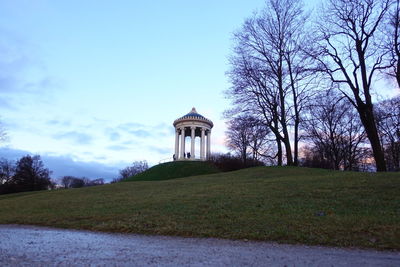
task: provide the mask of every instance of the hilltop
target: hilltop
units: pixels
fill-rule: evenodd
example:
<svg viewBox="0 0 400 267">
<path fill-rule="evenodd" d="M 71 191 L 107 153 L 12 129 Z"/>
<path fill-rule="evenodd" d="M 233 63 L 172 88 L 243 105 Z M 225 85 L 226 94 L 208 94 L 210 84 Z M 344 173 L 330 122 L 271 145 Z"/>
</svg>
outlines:
<svg viewBox="0 0 400 267">
<path fill-rule="evenodd" d="M 141 173 L 137 175 L 131 177 L 123 181 L 152 181 L 165 180 L 192 176 L 199 175 L 211 174 L 220 172 L 216 166 L 209 162 L 205 161 L 176 161 L 172 162 L 169 162 L 156 165 Z"/>
</svg>

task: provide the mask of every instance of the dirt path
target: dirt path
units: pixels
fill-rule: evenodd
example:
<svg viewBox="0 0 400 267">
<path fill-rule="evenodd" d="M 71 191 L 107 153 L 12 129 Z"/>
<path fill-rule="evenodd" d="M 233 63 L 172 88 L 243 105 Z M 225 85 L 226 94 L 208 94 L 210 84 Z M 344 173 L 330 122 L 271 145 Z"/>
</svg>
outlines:
<svg viewBox="0 0 400 267">
<path fill-rule="evenodd" d="M 182 238 L 174 237 L 97 233 L 86 231 L 64 230 L 32 226 L 0 225 L 0 266 L 125 266 L 400 266 L 400 252 L 380 252 L 368 250 L 343 249 L 273 244 L 275 243 L 235 241 L 216 239 Z"/>
</svg>

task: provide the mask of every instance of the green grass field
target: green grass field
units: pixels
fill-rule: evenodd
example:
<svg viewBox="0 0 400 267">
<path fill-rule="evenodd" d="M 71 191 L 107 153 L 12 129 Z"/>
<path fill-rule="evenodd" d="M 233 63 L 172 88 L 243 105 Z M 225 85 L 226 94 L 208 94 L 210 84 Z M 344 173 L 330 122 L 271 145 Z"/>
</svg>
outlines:
<svg viewBox="0 0 400 267">
<path fill-rule="evenodd" d="M 233 172 L 212 174 L 160 181 L 143 181 L 127 182 L 88 188 L 6 195 L 0 196 L 0 224 L 31 224 L 67 228 L 115 232 L 170 235 L 275 241 L 283 243 L 299 243 L 304 244 L 400 250 L 400 173 L 356 173 L 292 167 L 258 167 Z"/>
</svg>

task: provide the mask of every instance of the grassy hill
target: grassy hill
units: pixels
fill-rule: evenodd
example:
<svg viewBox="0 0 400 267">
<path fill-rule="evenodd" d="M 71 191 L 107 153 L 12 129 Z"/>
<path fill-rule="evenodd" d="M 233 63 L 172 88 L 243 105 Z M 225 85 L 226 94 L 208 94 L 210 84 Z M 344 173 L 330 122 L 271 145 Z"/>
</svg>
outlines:
<svg viewBox="0 0 400 267">
<path fill-rule="evenodd" d="M 4 195 L 0 197 L 0 224 L 32 224 L 57 227 L 103 231 L 171 235 L 278 241 L 284 243 L 300 243 L 312 245 L 346 246 L 383 249 L 400 249 L 400 173 L 361 173 L 290 167 L 258 167 L 233 172 L 212 174 L 160 181 L 140 181 L 77 189 Z"/>
<path fill-rule="evenodd" d="M 157 165 L 150 168 L 144 172 L 129 178 L 123 181 L 149 181 L 166 180 L 175 178 L 179 178 L 192 176 L 216 173 L 220 172 L 217 167 L 212 164 L 208 162 L 200 161 L 177 161 L 173 162 L 169 162 Z"/>
</svg>

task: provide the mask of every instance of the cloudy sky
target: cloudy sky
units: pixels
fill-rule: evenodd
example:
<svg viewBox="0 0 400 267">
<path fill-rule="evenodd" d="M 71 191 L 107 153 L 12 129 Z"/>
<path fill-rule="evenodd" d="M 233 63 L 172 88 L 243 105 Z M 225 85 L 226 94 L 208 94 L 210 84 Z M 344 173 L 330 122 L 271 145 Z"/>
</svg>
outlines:
<svg viewBox="0 0 400 267">
<path fill-rule="evenodd" d="M 0 119 L 8 134 L 9 142 L 0 144 L 0 157 L 15 159 L 25 154 L 40 154 L 48 167 L 54 171 L 55 178 L 66 174 L 95 178 L 116 176 L 119 169 L 136 160 L 147 160 L 151 166 L 172 156 L 174 143 L 173 121 L 196 107 L 197 111 L 214 122 L 212 148 L 213 152 L 225 152 L 224 141 L 225 128 L 221 113 L 230 106 L 222 92 L 229 87 L 225 73 L 228 68 L 227 57 L 230 53 L 232 34 L 253 11 L 263 6 L 263 0 L 206 0 L 198 1 L 176 0 L 156 0 L 152 1 L 132 0 L 100 1 L 95 0 L 0 0 Z"/>
</svg>

